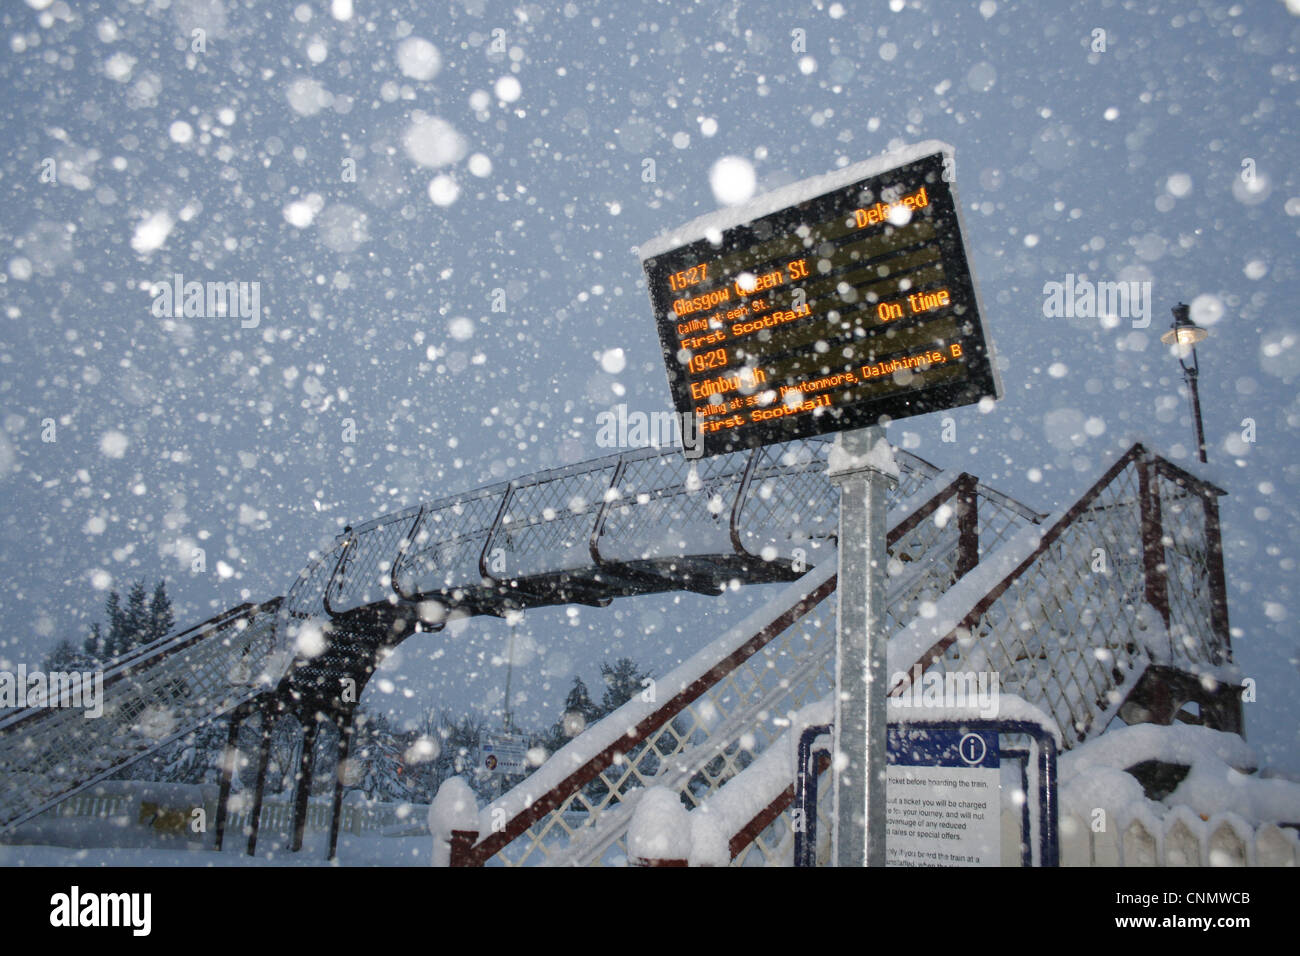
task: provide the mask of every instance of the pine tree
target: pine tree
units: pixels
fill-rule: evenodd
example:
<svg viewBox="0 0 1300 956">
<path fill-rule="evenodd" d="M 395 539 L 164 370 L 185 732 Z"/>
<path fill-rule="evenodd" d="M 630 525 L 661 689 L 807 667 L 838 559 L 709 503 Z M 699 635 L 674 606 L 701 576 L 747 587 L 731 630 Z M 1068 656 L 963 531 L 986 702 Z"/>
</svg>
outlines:
<svg viewBox="0 0 1300 956">
<path fill-rule="evenodd" d="M 598 720 L 601 715 L 599 709 L 591 699 L 587 686 L 580 676 L 575 676 L 573 685 L 566 697 L 564 708 L 565 715 L 576 715 L 581 717 L 584 725 Z"/>
<path fill-rule="evenodd" d="M 101 626 L 97 621 L 91 624 L 91 632 L 83 644 L 83 652 L 88 661 L 97 662 L 103 659 L 105 655 L 104 641 Z"/>
<path fill-rule="evenodd" d="M 601 673 L 606 685 L 600 707 L 600 717 L 608 715 L 638 694 L 644 689 L 643 681 L 651 677 L 651 671 L 641 671 L 636 663 L 629 658 L 624 657 L 619 659 L 611 665 L 607 662 L 601 665 Z"/>
<path fill-rule="evenodd" d="M 160 579 L 156 585 L 147 612 L 148 622 L 142 643 L 149 643 L 167 636 L 175 625 L 175 620 L 170 600 L 167 595 L 164 581 Z"/>
<path fill-rule="evenodd" d="M 123 631 L 125 640 L 123 653 L 133 650 L 144 642 L 149 629 L 150 619 L 144 580 L 139 580 L 133 583 L 127 598 L 127 604 L 124 614 L 124 627 Z"/>
<path fill-rule="evenodd" d="M 70 640 L 63 639 L 43 662 L 43 669 L 48 673 L 58 671 L 62 672 L 81 671 L 92 669 L 95 663 L 81 650 L 76 647 Z"/>
<path fill-rule="evenodd" d="M 602 716 L 600 708 L 592 701 L 587 686 L 580 676 L 575 675 L 573 685 L 566 696 L 563 711 L 559 719 L 550 729 L 546 737 L 544 745 L 549 753 L 556 752 Z"/>
<path fill-rule="evenodd" d="M 106 600 L 106 612 L 108 619 L 108 634 L 103 646 L 103 660 L 111 660 L 124 652 L 126 639 L 125 630 L 125 616 L 120 604 L 120 597 L 117 591 L 113 589 Z"/>
<path fill-rule="evenodd" d="M 368 799 L 393 800 L 406 800 L 411 798 L 410 781 L 407 776 L 403 758 L 404 750 L 385 715 L 381 713 L 358 715 L 358 736 L 355 756 L 362 768 L 360 787 Z"/>
<path fill-rule="evenodd" d="M 91 634 L 84 646 L 85 653 L 95 661 L 106 662 L 119 657 L 140 646 L 166 636 L 176 624 L 171 602 L 166 592 L 165 582 L 160 579 L 155 587 L 151 598 L 147 598 L 144 580 L 135 581 L 129 590 L 125 608 L 118 591 L 111 591 L 105 605 L 108 622 L 106 636 L 98 623 L 92 625 Z"/>
</svg>

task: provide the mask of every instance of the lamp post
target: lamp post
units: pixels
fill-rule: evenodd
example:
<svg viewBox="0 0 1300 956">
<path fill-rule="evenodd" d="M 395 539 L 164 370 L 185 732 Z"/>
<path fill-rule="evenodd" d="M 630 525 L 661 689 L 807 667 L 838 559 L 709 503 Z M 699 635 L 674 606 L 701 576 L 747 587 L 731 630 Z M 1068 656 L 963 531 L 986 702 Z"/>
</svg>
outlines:
<svg viewBox="0 0 1300 956">
<path fill-rule="evenodd" d="M 1209 332 L 1189 319 L 1189 305 L 1180 303 L 1172 309 L 1174 320 L 1169 331 L 1162 335 L 1161 342 L 1173 347 L 1184 373 L 1184 379 L 1188 388 L 1194 423 L 1199 462 L 1206 463 L 1207 459 L 1198 389 L 1199 365 L 1195 345 L 1207 338 Z M 1190 351 L 1191 361 L 1189 365 L 1186 359 Z"/>
</svg>

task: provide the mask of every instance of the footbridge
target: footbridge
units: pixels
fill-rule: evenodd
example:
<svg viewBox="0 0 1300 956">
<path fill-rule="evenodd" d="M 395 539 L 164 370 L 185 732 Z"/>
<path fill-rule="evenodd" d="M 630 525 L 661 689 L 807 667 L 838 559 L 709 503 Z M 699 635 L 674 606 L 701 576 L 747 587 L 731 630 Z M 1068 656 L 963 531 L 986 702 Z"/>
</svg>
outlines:
<svg viewBox="0 0 1300 956">
<path fill-rule="evenodd" d="M 632 702 L 590 727 L 484 812 L 480 828 L 459 833 L 452 858 L 458 865 L 613 862 L 627 859 L 626 831 L 640 791 L 651 785 L 675 788 L 694 807 L 725 799 L 725 791 L 768 748 L 781 745 L 796 715 L 827 697 L 833 687 L 838 492 L 825 474 L 830 441 L 821 437 L 693 461 L 676 449 L 642 449 L 523 477 L 429 502 L 349 528 L 311 560 L 283 597 L 239 607 L 140 649 L 105 668 L 105 713 L 95 721 L 67 707 L 26 708 L 0 719 L 0 827 L 16 826 L 214 720 L 228 720 L 227 755 L 216 821 L 218 847 L 224 839 L 240 727 L 259 723 L 247 848 L 254 853 L 273 724 L 296 719 L 304 734 L 290 849 L 301 849 L 315 748 L 327 742 L 346 760 L 360 694 L 385 652 L 416 634 L 437 632 L 459 618 L 575 603 L 601 607 L 623 597 L 673 590 L 713 594 L 734 584 L 780 584 L 761 608 L 658 682 L 658 703 Z M 1219 489 L 1134 444 L 1066 511 L 1046 515 L 962 473 L 895 449 L 901 479 L 889 498 L 888 616 L 891 670 L 997 670 L 1003 686 L 1053 716 L 1068 748 L 1104 730 L 1112 720 L 1171 722 L 1192 702 L 1206 725 L 1239 731 L 1218 519 Z M 727 839 L 729 859 L 780 861 L 790 853 L 787 787 L 737 823 Z M 336 851 L 343 781 L 335 780 L 330 856 Z"/>
</svg>

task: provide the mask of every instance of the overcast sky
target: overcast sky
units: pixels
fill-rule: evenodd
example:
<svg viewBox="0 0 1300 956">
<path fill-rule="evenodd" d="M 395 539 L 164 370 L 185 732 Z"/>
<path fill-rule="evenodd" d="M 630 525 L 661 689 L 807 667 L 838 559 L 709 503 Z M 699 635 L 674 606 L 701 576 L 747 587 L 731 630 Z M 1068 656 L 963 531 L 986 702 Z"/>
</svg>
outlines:
<svg viewBox="0 0 1300 956">
<path fill-rule="evenodd" d="M 991 412 L 955 411 L 958 442 L 942 443 L 937 415 L 892 424 L 890 438 L 942 466 L 967 470 L 1044 512 L 1066 506 L 1135 438 L 1230 491 L 1223 505 L 1234 648 L 1259 697 L 1246 708 L 1247 732 L 1271 763 L 1300 772 L 1295 495 L 1300 484 L 1296 243 L 1300 204 L 1295 158 L 1299 20 L 1283 3 L 678 3 L 456 4 L 194 0 L 62 4 L 28 0 L 0 12 L 0 178 L 0 311 L 0 605 L 4 659 L 33 665 L 62 637 L 82 639 L 110 589 L 166 577 L 182 624 L 286 590 L 313 550 L 349 523 L 488 482 L 598 455 L 596 414 L 619 402 L 646 413 L 668 408 L 667 384 L 635 245 L 718 206 L 709 173 L 724 156 L 748 161 L 760 192 L 878 154 L 892 143 L 937 139 L 953 144 L 970 250 L 1008 395 Z M 605 610 L 530 614 L 517 682 L 537 723 L 553 720 L 573 672 L 594 680 L 600 659 L 627 652 L 662 673 L 709 636 L 683 621 L 724 622 L 753 596 L 641 599 Z M 500 691 L 501 623 L 478 621 L 470 634 L 403 647 L 399 706 L 488 707 Z M 1151 322 L 1044 316 L 1044 285 L 1069 276 L 1151 283 Z M 1211 330 L 1200 356 L 1210 468 L 1197 467 L 1177 362 L 1157 340 L 1180 300 Z M 258 283 L 260 316 L 172 319 L 155 316 L 151 288 L 182 273 L 189 280 Z M 491 312 L 494 289 L 504 289 L 506 311 Z M 204 548 L 205 570 L 191 571 L 194 547 Z"/>
</svg>

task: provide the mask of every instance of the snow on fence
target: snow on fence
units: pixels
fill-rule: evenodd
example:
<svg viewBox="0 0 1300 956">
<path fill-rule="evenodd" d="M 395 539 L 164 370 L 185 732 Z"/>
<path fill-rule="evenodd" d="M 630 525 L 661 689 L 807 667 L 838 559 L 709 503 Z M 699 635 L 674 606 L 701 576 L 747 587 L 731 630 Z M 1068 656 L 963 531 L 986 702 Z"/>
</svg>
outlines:
<svg viewBox="0 0 1300 956">
<path fill-rule="evenodd" d="M 627 831 L 634 808 L 648 787 L 668 787 L 696 806 L 743 770 L 781 736 L 795 711 L 830 692 L 833 686 L 834 608 L 834 563 L 825 561 L 774 597 L 771 602 L 658 682 L 659 705 L 634 699 L 556 753 L 542 768 L 481 813 L 478 831 L 452 834 L 453 865 L 595 865 L 624 863 L 628 858 Z M 978 483 L 974 477 L 918 468 L 904 455 L 902 482 L 891 498 L 889 615 L 891 631 L 903 626 L 978 561 L 978 555 L 998 547 L 1019 528 L 1040 519 L 1038 514 Z M 782 856 L 785 837 L 764 833 L 751 837 L 744 857 L 753 863 Z"/>
<path fill-rule="evenodd" d="M 130 795 L 124 794 L 106 795 L 102 796 L 89 793 L 79 793 L 57 805 L 49 812 L 56 817 L 95 817 L 104 818 L 124 815 L 129 812 L 134 801 Z"/>
<path fill-rule="evenodd" d="M 1075 814 L 1063 814 L 1060 823 L 1060 858 L 1062 866 L 1140 867 L 1254 866 L 1269 867 L 1300 865 L 1300 834 L 1293 828 L 1270 823 L 1255 826 L 1232 812 L 1203 816 L 1185 807 L 1175 807 L 1162 817 L 1144 813 L 1126 818 L 1116 813 L 1106 813 L 1106 819 L 1115 823 L 1097 833 L 1085 819 Z M 1004 840 L 1008 822 L 1008 812 L 1003 813 Z M 1017 832 L 1019 824 L 1012 813 L 1011 825 Z"/>
<path fill-rule="evenodd" d="M 1295 827 L 1270 823 L 1255 825 L 1232 813 L 1202 814 L 1178 805 L 1161 816 L 1112 811 L 1099 818 L 1114 822 L 1098 832 L 1079 814 L 1067 813 L 1060 818 L 1059 837 L 1060 866 L 1080 867 L 1300 867 L 1300 834 Z M 743 866 L 756 832 L 774 825 L 781 834 L 759 858 L 763 866 L 793 866 L 793 827 L 787 811 L 793 798 L 788 746 L 776 746 L 694 811 L 671 815 L 656 806 L 639 806 L 632 822 L 634 866 Z M 1022 859 L 1023 809 L 1006 799 L 1000 814 L 1002 867 L 1019 867 Z M 818 801 L 818 865 L 829 865 L 830 821 L 822 818 L 829 802 L 829 793 Z M 816 718 L 815 708 L 809 708 L 806 719 Z M 677 839 L 668 839 L 669 829 Z"/>
<path fill-rule="evenodd" d="M 409 835 L 416 832 L 423 832 L 428 805 L 405 803 L 345 804 L 340 809 L 340 830 L 357 835 Z M 288 832 L 292 825 L 293 805 L 291 794 L 280 801 L 263 801 L 259 832 Z M 306 821 L 306 829 L 326 831 L 330 828 L 331 798 L 323 797 L 309 800 Z M 227 832 L 244 832 L 251 824 L 251 809 L 231 810 L 227 825 Z"/>
<path fill-rule="evenodd" d="M 1150 662 L 1219 669 L 1232 661 L 1219 560 L 1216 490 L 1136 445 L 1130 448 L 1069 510 L 1041 528 L 1026 528 L 1039 517 L 1008 499 L 996 499 L 967 475 L 953 504 L 930 510 L 946 493 L 928 494 L 941 476 L 932 477 L 924 493 L 891 504 L 891 526 L 899 519 L 895 509 L 935 516 L 909 529 L 926 535 L 944 526 L 943 511 L 956 514 L 956 541 L 927 539 L 909 553 L 906 538 L 890 535 L 891 673 L 903 657 L 940 672 L 997 670 L 1006 688 L 1047 710 L 1065 732 L 1067 750 L 1105 728 Z M 624 862 L 628 859 L 627 830 L 644 787 L 677 789 L 696 808 L 773 744 L 776 735 L 759 714 L 787 714 L 817 697 L 826 683 L 813 677 L 791 692 L 754 706 L 725 706 L 726 721 L 700 720 L 697 711 L 711 711 L 715 690 L 658 711 L 666 723 L 642 712 L 611 715 L 609 728 L 597 725 L 499 803 L 485 810 L 478 834 L 461 833 L 456 865 L 481 865 L 492 857 L 507 865 L 534 862 L 581 864 Z M 757 670 L 777 666 L 765 655 L 774 646 L 778 658 L 816 659 L 833 645 L 833 619 L 806 593 L 793 620 L 769 621 Z M 789 854 L 788 796 L 780 793 L 740 834 L 748 844 L 732 849 L 732 865 L 780 865 Z M 688 764 L 694 752 L 739 753 L 693 788 L 690 774 L 664 772 L 659 765 Z M 714 647 L 729 684 L 749 683 L 750 660 Z M 690 746 L 672 722 L 683 707 L 706 737 Z M 584 804 L 595 827 L 577 834 L 563 813 Z M 582 796 L 585 783 L 608 778 L 609 792 L 592 804 Z M 1114 558 L 1114 566 L 1095 574 L 1097 548 Z M 921 583 L 914 593 L 900 593 L 910 571 Z M 1009 859 L 1019 860 L 1019 816 Z M 922 601 L 934 604 L 924 622 L 915 613 Z M 982 567 L 975 573 L 971 544 L 977 544 Z M 603 733 L 611 738 L 604 750 L 590 745 Z M 559 771 L 567 755 L 567 778 Z M 1141 561 L 1119 561 L 1137 553 Z"/>
</svg>

